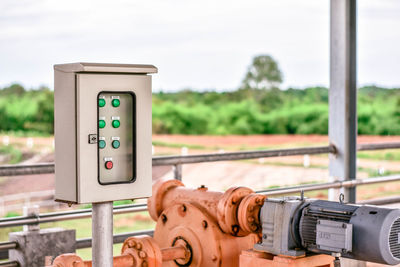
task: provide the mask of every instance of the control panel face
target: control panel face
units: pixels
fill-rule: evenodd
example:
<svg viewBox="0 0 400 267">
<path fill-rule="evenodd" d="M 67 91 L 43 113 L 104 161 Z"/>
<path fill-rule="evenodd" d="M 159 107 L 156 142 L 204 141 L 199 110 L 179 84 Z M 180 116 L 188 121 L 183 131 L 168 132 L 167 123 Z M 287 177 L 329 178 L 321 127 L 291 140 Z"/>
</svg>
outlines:
<svg viewBox="0 0 400 267">
<path fill-rule="evenodd" d="M 147 197 L 151 195 L 152 189 L 152 106 L 151 73 L 155 72 L 157 68 L 147 65 L 76 63 L 56 66 L 55 71 L 55 120 L 56 196 L 56 200 L 71 203 L 95 203 Z"/>
<path fill-rule="evenodd" d="M 136 179 L 136 124 L 135 120 L 136 114 L 136 98 L 134 93 L 130 92 L 111 92 L 103 91 L 98 94 L 98 113 L 98 134 L 97 150 L 98 160 L 98 182 L 102 185 L 124 183 L 133 183 Z"/>
</svg>

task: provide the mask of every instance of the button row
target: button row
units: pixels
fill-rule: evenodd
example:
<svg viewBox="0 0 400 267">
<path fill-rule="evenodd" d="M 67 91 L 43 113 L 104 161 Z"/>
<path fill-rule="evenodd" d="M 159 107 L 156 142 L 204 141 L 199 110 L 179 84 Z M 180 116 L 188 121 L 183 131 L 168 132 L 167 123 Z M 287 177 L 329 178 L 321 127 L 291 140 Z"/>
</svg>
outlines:
<svg viewBox="0 0 400 267">
<path fill-rule="evenodd" d="M 111 144 L 114 149 L 116 149 L 120 147 L 120 142 L 117 140 L 113 140 Z M 104 140 L 99 140 L 98 145 L 100 149 L 102 149 L 106 147 L 106 141 Z"/>
<path fill-rule="evenodd" d="M 98 102 L 99 107 L 104 107 L 106 104 L 106 100 L 104 98 L 100 98 L 99 97 Z M 118 99 L 112 99 L 111 104 L 114 107 L 119 107 L 120 105 L 120 100 Z"/>
<path fill-rule="evenodd" d="M 120 126 L 120 121 L 118 120 L 112 120 L 112 123 L 111 124 L 113 128 L 119 128 Z M 105 128 L 106 124 L 105 120 L 99 120 L 99 128 Z"/>
</svg>

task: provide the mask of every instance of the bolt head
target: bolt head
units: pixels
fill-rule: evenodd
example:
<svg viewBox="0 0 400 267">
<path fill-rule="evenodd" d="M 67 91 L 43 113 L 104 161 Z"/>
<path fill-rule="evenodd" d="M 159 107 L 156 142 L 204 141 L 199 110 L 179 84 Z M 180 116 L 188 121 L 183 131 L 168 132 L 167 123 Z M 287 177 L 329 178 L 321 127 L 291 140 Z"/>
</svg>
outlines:
<svg viewBox="0 0 400 267">
<path fill-rule="evenodd" d="M 239 200 L 237 196 L 233 196 L 232 199 L 232 204 L 236 204 L 238 201 Z"/>
<path fill-rule="evenodd" d="M 267 239 L 267 235 L 265 234 L 264 233 L 262 237 L 264 238 L 262 239 Z"/>
<path fill-rule="evenodd" d="M 251 224 L 251 226 L 250 227 L 253 232 L 256 232 L 258 230 L 258 226 L 255 224 Z"/>
<path fill-rule="evenodd" d="M 139 257 L 142 259 L 147 257 L 147 256 L 146 252 L 142 251 L 139 252 Z"/>
<path fill-rule="evenodd" d="M 131 248 L 135 248 L 136 246 L 136 242 L 133 240 L 129 240 L 128 243 L 128 247 Z"/>
</svg>

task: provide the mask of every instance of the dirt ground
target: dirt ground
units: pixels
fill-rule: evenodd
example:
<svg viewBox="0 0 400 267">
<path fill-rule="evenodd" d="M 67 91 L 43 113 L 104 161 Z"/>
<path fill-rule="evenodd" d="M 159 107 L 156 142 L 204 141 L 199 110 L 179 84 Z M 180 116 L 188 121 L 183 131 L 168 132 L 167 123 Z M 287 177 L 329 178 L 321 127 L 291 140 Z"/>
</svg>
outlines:
<svg viewBox="0 0 400 267">
<path fill-rule="evenodd" d="M 314 182 L 329 182 L 328 168 L 328 155 L 317 155 L 306 158 L 302 156 L 296 156 L 245 161 L 237 161 L 191 164 L 183 166 L 183 181 L 188 186 L 199 186 L 204 184 L 211 189 L 224 190 L 234 185 L 248 186 L 258 190 L 272 187 Z M 319 135 L 280 135 L 224 136 L 198 136 L 176 135 L 153 135 L 155 156 L 169 154 L 195 154 L 230 151 L 261 149 L 279 147 L 318 146 L 328 144 L 328 137 Z M 54 188 L 54 174 L 34 175 L 7 178 L 0 178 L 0 191 L 1 195 L 33 191 L 49 190 Z M 27 148 L 28 138 L 9 137 L 9 142 L 28 152 L 34 151 L 36 155 L 24 163 L 45 162 L 54 162 L 53 145 L 53 137 L 32 137 L 33 147 Z M 358 159 L 358 166 L 365 169 L 382 170 L 394 172 L 400 172 L 400 164 L 396 161 L 388 161 L 364 159 Z M 400 136 L 358 136 L 358 143 L 399 142 Z M 168 166 L 153 167 L 153 180 L 164 176 L 173 177 L 172 168 Z M 366 178 L 369 174 L 365 171 L 359 169 L 357 178 Z M 2 141 L 5 136 L 0 136 L 0 146 Z M 306 160 L 309 167 L 304 167 Z"/>
<path fill-rule="evenodd" d="M 244 136 L 240 135 L 218 136 L 199 136 L 177 135 L 153 135 L 153 140 L 157 140 L 161 141 L 174 143 L 193 144 L 208 146 L 234 146 L 245 145 L 251 147 L 271 146 L 282 145 L 289 145 L 306 143 L 323 144 L 328 144 L 329 140 L 328 136 L 322 135 L 254 135 Z M 400 136 L 358 136 L 358 143 L 368 143 L 391 142 L 396 142 L 400 141 Z"/>
</svg>

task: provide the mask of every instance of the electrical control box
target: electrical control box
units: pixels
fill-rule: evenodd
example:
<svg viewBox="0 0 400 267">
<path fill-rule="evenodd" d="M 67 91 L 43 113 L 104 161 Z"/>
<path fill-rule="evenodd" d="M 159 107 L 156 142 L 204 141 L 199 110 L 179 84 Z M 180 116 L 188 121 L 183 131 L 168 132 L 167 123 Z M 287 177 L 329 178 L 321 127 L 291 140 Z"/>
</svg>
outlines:
<svg viewBox="0 0 400 267">
<path fill-rule="evenodd" d="M 148 65 L 79 63 L 54 65 L 55 75 L 55 162 L 56 190 L 55 197 L 57 201 L 72 203 L 91 203 L 147 197 L 151 195 L 152 173 L 151 123 L 152 119 L 151 99 L 152 95 L 150 74 L 158 72 L 155 66 Z"/>
</svg>

